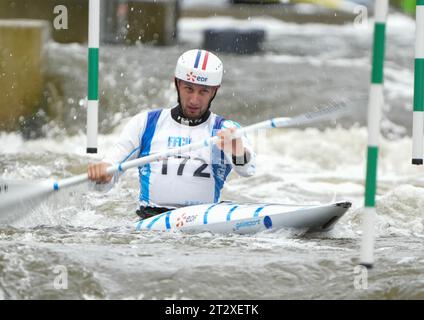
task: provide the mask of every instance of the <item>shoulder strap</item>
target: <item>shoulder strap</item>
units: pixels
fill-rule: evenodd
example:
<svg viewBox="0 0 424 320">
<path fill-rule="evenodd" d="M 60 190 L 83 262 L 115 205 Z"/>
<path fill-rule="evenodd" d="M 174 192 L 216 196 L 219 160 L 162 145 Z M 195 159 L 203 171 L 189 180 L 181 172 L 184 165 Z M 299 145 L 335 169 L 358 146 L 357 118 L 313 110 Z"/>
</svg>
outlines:
<svg viewBox="0 0 424 320">
<path fill-rule="evenodd" d="M 216 135 L 216 133 L 220 128 L 221 130 L 223 123 L 227 120 L 224 117 L 217 115 L 216 114 L 215 122 L 213 128 L 213 135 Z"/>
<path fill-rule="evenodd" d="M 216 116 L 212 132 L 212 136 L 215 136 L 220 129 L 221 129 L 223 124 L 226 120 L 224 117 L 217 115 Z M 221 164 L 224 164 L 225 162 L 225 156 L 223 151 L 218 149 L 216 147 L 211 150 L 213 150 L 212 152 L 220 151 L 219 152 L 219 156 L 220 160 L 219 160 Z"/>
<path fill-rule="evenodd" d="M 140 152 L 139 157 L 148 155 L 150 152 L 151 145 L 151 141 L 155 132 L 158 120 L 160 115 L 162 111 L 162 109 L 156 109 L 158 110 L 149 111 L 146 123 L 146 126 L 140 141 Z"/>
</svg>

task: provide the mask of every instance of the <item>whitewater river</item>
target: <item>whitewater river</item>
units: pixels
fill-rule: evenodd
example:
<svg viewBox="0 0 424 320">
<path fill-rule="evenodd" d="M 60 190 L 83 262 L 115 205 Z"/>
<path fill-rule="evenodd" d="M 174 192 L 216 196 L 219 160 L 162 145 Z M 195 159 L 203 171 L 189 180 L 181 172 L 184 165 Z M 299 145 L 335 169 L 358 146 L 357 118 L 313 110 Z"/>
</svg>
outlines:
<svg viewBox="0 0 424 320">
<path fill-rule="evenodd" d="M 248 179 L 231 176 L 221 197 L 226 200 L 257 202 L 306 203 L 325 203 L 335 200 L 349 200 L 354 204 L 332 231 L 321 234 L 304 234 L 302 230 L 283 230 L 246 236 L 232 235 L 165 233 L 139 233 L 135 231 L 138 179 L 136 170 L 128 171 L 114 189 L 106 193 L 98 193 L 86 185 L 59 193 L 41 204 L 20 212 L 21 220 L 0 227 L 0 298 L 9 299 L 424 299 L 424 181 L 423 168 L 410 166 L 413 84 L 414 24 L 411 19 L 398 15 L 389 17 L 385 93 L 387 102 L 384 110 L 378 178 L 375 266 L 360 282 L 357 277 L 366 275 L 358 267 L 363 203 L 367 131 L 365 125 L 370 69 L 370 51 L 372 35 L 372 21 L 367 25 L 330 26 L 317 24 L 302 25 L 288 24 L 270 19 L 251 19 L 243 23 L 243 27 L 263 27 L 268 33 L 262 54 L 251 56 L 221 55 L 226 70 L 224 83 L 212 109 L 245 125 L 276 116 L 294 116 L 343 99 L 355 110 L 349 118 L 311 128 L 275 130 L 250 137 L 258 153 L 257 175 Z M 201 45 L 201 25 L 232 26 L 234 19 L 214 18 L 206 21 L 182 19 L 179 24 L 180 44 L 169 48 L 142 46 L 127 48 L 108 46 L 101 50 L 101 101 L 99 155 L 86 156 L 85 120 L 86 50 L 85 46 L 49 44 L 47 52 L 49 60 L 47 74 L 57 113 L 54 117 L 41 119 L 39 127 L 24 129 L 25 135 L 37 138 L 25 140 L 20 132 L 0 133 L 0 179 L 32 181 L 49 178 L 60 179 L 84 172 L 88 162 L 101 159 L 108 151 L 128 118 L 143 110 L 172 105 L 177 97 L 171 80 L 175 61 L 182 51 Z M 66 283 L 57 279 L 67 274 Z"/>
</svg>

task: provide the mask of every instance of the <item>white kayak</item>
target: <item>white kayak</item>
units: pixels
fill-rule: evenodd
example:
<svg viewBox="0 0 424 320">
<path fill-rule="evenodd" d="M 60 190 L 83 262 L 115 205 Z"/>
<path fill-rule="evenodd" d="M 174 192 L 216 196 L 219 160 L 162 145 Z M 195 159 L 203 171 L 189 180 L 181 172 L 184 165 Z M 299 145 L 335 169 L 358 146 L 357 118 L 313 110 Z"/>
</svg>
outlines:
<svg viewBox="0 0 424 320">
<path fill-rule="evenodd" d="M 264 230 L 271 229 L 275 230 L 284 228 L 293 229 L 306 229 L 306 231 L 327 231 L 332 229 L 335 224 L 347 211 L 351 207 L 351 203 L 347 201 L 319 205 L 266 204 L 250 203 L 241 204 L 230 202 L 224 202 L 191 206 L 175 209 L 144 220 L 140 220 L 136 225 L 136 231 L 157 230 L 155 231 L 178 230 L 192 232 L 198 232 L 209 231 L 215 233 L 235 233 L 239 234 L 254 233 Z"/>
</svg>

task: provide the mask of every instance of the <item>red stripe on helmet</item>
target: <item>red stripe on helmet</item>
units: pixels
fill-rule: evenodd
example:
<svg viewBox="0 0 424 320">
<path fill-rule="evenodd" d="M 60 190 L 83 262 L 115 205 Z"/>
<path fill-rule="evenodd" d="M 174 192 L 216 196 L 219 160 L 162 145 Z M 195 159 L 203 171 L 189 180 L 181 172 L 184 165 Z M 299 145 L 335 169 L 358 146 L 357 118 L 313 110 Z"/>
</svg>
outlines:
<svg viewBox="0 0 424 320">
<path fill-rule="evenodd" d="M 209 52 L 207 51 L 206 50 L 204 59 L 203 61 L 202 70 L 206 70 L 206 68 L 208 60 Z"/>
</svg>

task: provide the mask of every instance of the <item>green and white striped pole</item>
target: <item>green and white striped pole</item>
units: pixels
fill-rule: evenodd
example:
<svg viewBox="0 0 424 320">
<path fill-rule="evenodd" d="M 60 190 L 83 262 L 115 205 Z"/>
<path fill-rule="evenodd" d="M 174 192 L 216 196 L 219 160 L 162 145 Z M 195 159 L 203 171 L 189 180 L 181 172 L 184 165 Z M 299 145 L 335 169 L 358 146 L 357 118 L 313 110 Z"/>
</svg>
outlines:
<svg viewBox="0 0 424 320">
<path fill-rule="evenodd" d="M 423 148 L 424 104 L 424 0 L 417 0 L 416 5 L 416 31 L 415 54 L 414 92 L 413 121 L 413 135 L 412 158 L 412 164 L 417 165 L 423 165 Z"/>
<path fill-rule="evenodd" d="M 377 185 L 377 174 L 378 148 L 380 133 L 380 129 L 381 111 L 384 103 L 383 90 L 383 73 L 385 46 L 385 36 L 386 22 L 388 11 L 388 0 L 376 0 L 375 7 L 375 16 L 374 39 L 372 64 L 371 83 L 368 110 L 368 138 L 367 161 L 366 177 L 365 196 L 365 205 L 362 229 L 363 230 L 362 239 L 360 263 L 364 266 L 371 268 L 374 262 L 374 223 L 376 214 L 375 205 L 375 197 Z"/>
<path fill-rule="evenodd" d="M 99 92 L 98 94 L 99 64 L 99 49 L 100 27 L 100 0 L 89 0 L 89 29 L 88 52 L 88 90 L 87 113 L 87 153 L 97 153 L 98 118 Z"/>
</svg>

